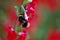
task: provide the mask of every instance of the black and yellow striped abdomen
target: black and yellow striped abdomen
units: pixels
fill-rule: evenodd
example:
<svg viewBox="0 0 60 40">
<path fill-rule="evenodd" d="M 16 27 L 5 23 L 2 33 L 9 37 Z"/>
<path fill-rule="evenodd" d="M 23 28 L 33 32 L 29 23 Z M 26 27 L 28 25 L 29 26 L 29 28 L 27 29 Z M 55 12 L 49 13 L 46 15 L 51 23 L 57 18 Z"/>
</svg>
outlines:
<svg viewBox="0 0 60 40">
<path fill-rule="evenodd" d="M 27 27 L 28 22 L 27 21 L 24 17 L 25 16 L 20 14 L 19 17 L 19 21 L 21 25 L 22 23 L 22 27 L 25 27 L 23 28 Z"/>
</svg>

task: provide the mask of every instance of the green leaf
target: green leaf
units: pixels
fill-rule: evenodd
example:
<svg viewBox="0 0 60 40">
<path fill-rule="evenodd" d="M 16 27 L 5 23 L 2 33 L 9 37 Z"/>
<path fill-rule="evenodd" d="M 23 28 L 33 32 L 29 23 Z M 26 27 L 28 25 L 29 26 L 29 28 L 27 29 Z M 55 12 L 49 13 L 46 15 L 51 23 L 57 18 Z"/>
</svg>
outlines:
<svg viewBox="0 0 60 40">
<path fill-rule="evenodd" d="M 24 0 L 23 5 L 24 7 L 28 2 L 29 4 L 28 0 Z"/>
</svg>

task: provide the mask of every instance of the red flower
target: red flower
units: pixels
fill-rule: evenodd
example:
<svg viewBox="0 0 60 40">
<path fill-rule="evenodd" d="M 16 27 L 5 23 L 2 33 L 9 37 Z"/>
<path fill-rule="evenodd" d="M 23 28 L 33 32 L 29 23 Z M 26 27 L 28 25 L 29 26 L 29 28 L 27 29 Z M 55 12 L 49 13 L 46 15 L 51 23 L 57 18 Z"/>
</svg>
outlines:
<svg viewBox="0 0 60 40">
<path fill-rule="evenodd" d="M 19 32 L 18 36 L 19 36 L 18 40 L 26 40 L 27 32 L 25 30 L 21 30 L 23 31 Z"/>
<path fill-rule="evenodd" d="M 26 12 L 29 17 L 30 18 L 34 16 L 35 10 L 35 5 L 33 3 L 32 1 L 32 3 L 28 3 L 25 8 L 26 10 Z"/>
<path fill-rule="evenodd" d="M 13 30 L 12 25 L 9 21 L 8 19 L 8 21 L 6 20 L 3 26 L 4 26 L 4 31 L 6 38 L 6 40 L 15 40 L 17 35 L 15 31 Z"/>
<path fill-rule="evenodd" d="M 60 40 L 60 30 L 56 30 L 54 29 L 49 31 L 48 40 Z"/>
<path fill-rule="evenodd" d="M 15 31 L 11 31 L 11 29 L 8 33 L 7 40 L 15 40 L 17 36 L 16 37 L 16 32 Z"/>
<path fill-rule="evenodd" d="M 48 7 L 49 9 L 54 10 L 56 9 L 58 4 L 57 5 L 57 0 L 40 0 L 39 3 L 40 4 L 41 4 Z"/>
<path fill-rule="evenodd" d="M 47 0 L 46 3 L 49 8 L 53 9 L 57 8 L 57 4 L 56 0 Z"/>
<path fill-rule="evenodd" d="M 26 12 L 29 18 L 28 17 L 28 21 L 30 24 L 29 30 L 30 28 L 31 32 L 33 28 L 35 28 L 39 20 L 39 18 L 38 20 L 39 16 L 36 12 L 35 14 L 35 7 L 38 2 L 38 0 L 33 0 L 33 1 L 25 5 L 27 6 L 25 6 Z M 36 21 L 35 22 L 35 20 L 36 20 Z"/>
<path fill-rule="evenodd" d="M 1 36 L 0 39 L 1 40 L 2 40 Z"/>
</svg>

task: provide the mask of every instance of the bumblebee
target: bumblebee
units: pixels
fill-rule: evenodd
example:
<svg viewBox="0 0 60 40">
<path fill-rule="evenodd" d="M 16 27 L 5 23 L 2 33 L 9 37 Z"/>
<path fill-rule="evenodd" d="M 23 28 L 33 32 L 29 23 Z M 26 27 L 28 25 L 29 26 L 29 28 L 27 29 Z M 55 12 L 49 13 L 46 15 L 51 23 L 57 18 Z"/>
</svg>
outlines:
<svg viewBox="0 0 60 40">
<path fill-rule="evenodd" d="M 20 14 L 18 21 L 19 21 L 22 26 L 22 27 L 26 28 L 28 24 L 27 20 L 23 17 L 24 16 Z"/>
<path fill-rule="evenodd" d="M 19 15 L 18 20 L 22 26 L 22 27 L 26 28 L 28 24 L 28 22 L 25 18 L 24 14 L 24 10 L 23 10 L 22 6 L 20 6 Z"/>
</svg>

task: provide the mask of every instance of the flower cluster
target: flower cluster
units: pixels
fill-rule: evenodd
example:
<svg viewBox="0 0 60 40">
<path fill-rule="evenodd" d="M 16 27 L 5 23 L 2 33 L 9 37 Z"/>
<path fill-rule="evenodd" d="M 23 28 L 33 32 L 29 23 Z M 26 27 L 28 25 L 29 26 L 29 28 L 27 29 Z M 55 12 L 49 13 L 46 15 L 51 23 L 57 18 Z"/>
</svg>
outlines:
<svg viewBox="0 0 60 40">
<path fill-rule="evenodd" d="M 26 28 L 22 28 L 22 30 L 19 30 L 19 32 L 18 33 L 16 33 L 17 30 L 14 30 L 13 26 L 12 26 L 15 23 L 17 16 L 13 7 L 10 6 L 7 7 L 7 13 L 10 13 L 8 14 L 9 17 L 8 18 L 9 18 L 8 20 L 9 20 L 8 22 L 5 22 L 5 25 L 4 25 L 4 31 L 5 31 L 5 33 L 7 33 L 7 37 L 6 40 L 26 40 L 27 39 L 28 31 L 27 30 L 25 30 Z M 28 0 L 28 3 L 24 7 L 26 13 L 25 13 L 25 18 L 27 18 L 27 16 L 28 16 L 28 20 L 26 19 L 28 21 L 28 27 L 30 24 L 29 22 L 31 20 L 31 17 L 33 19 L 33 17 L 35 12 L 35 6 L 37 2 L 37 0 Z M 30 39 L 29 37 L 28 39 Z M 28 15 L 26 16 L 26 15 Z M 13 10 L 14 10 L 14 11 Z M 21 27 L 20 28 L 21 28 Z"/>
</svg>

